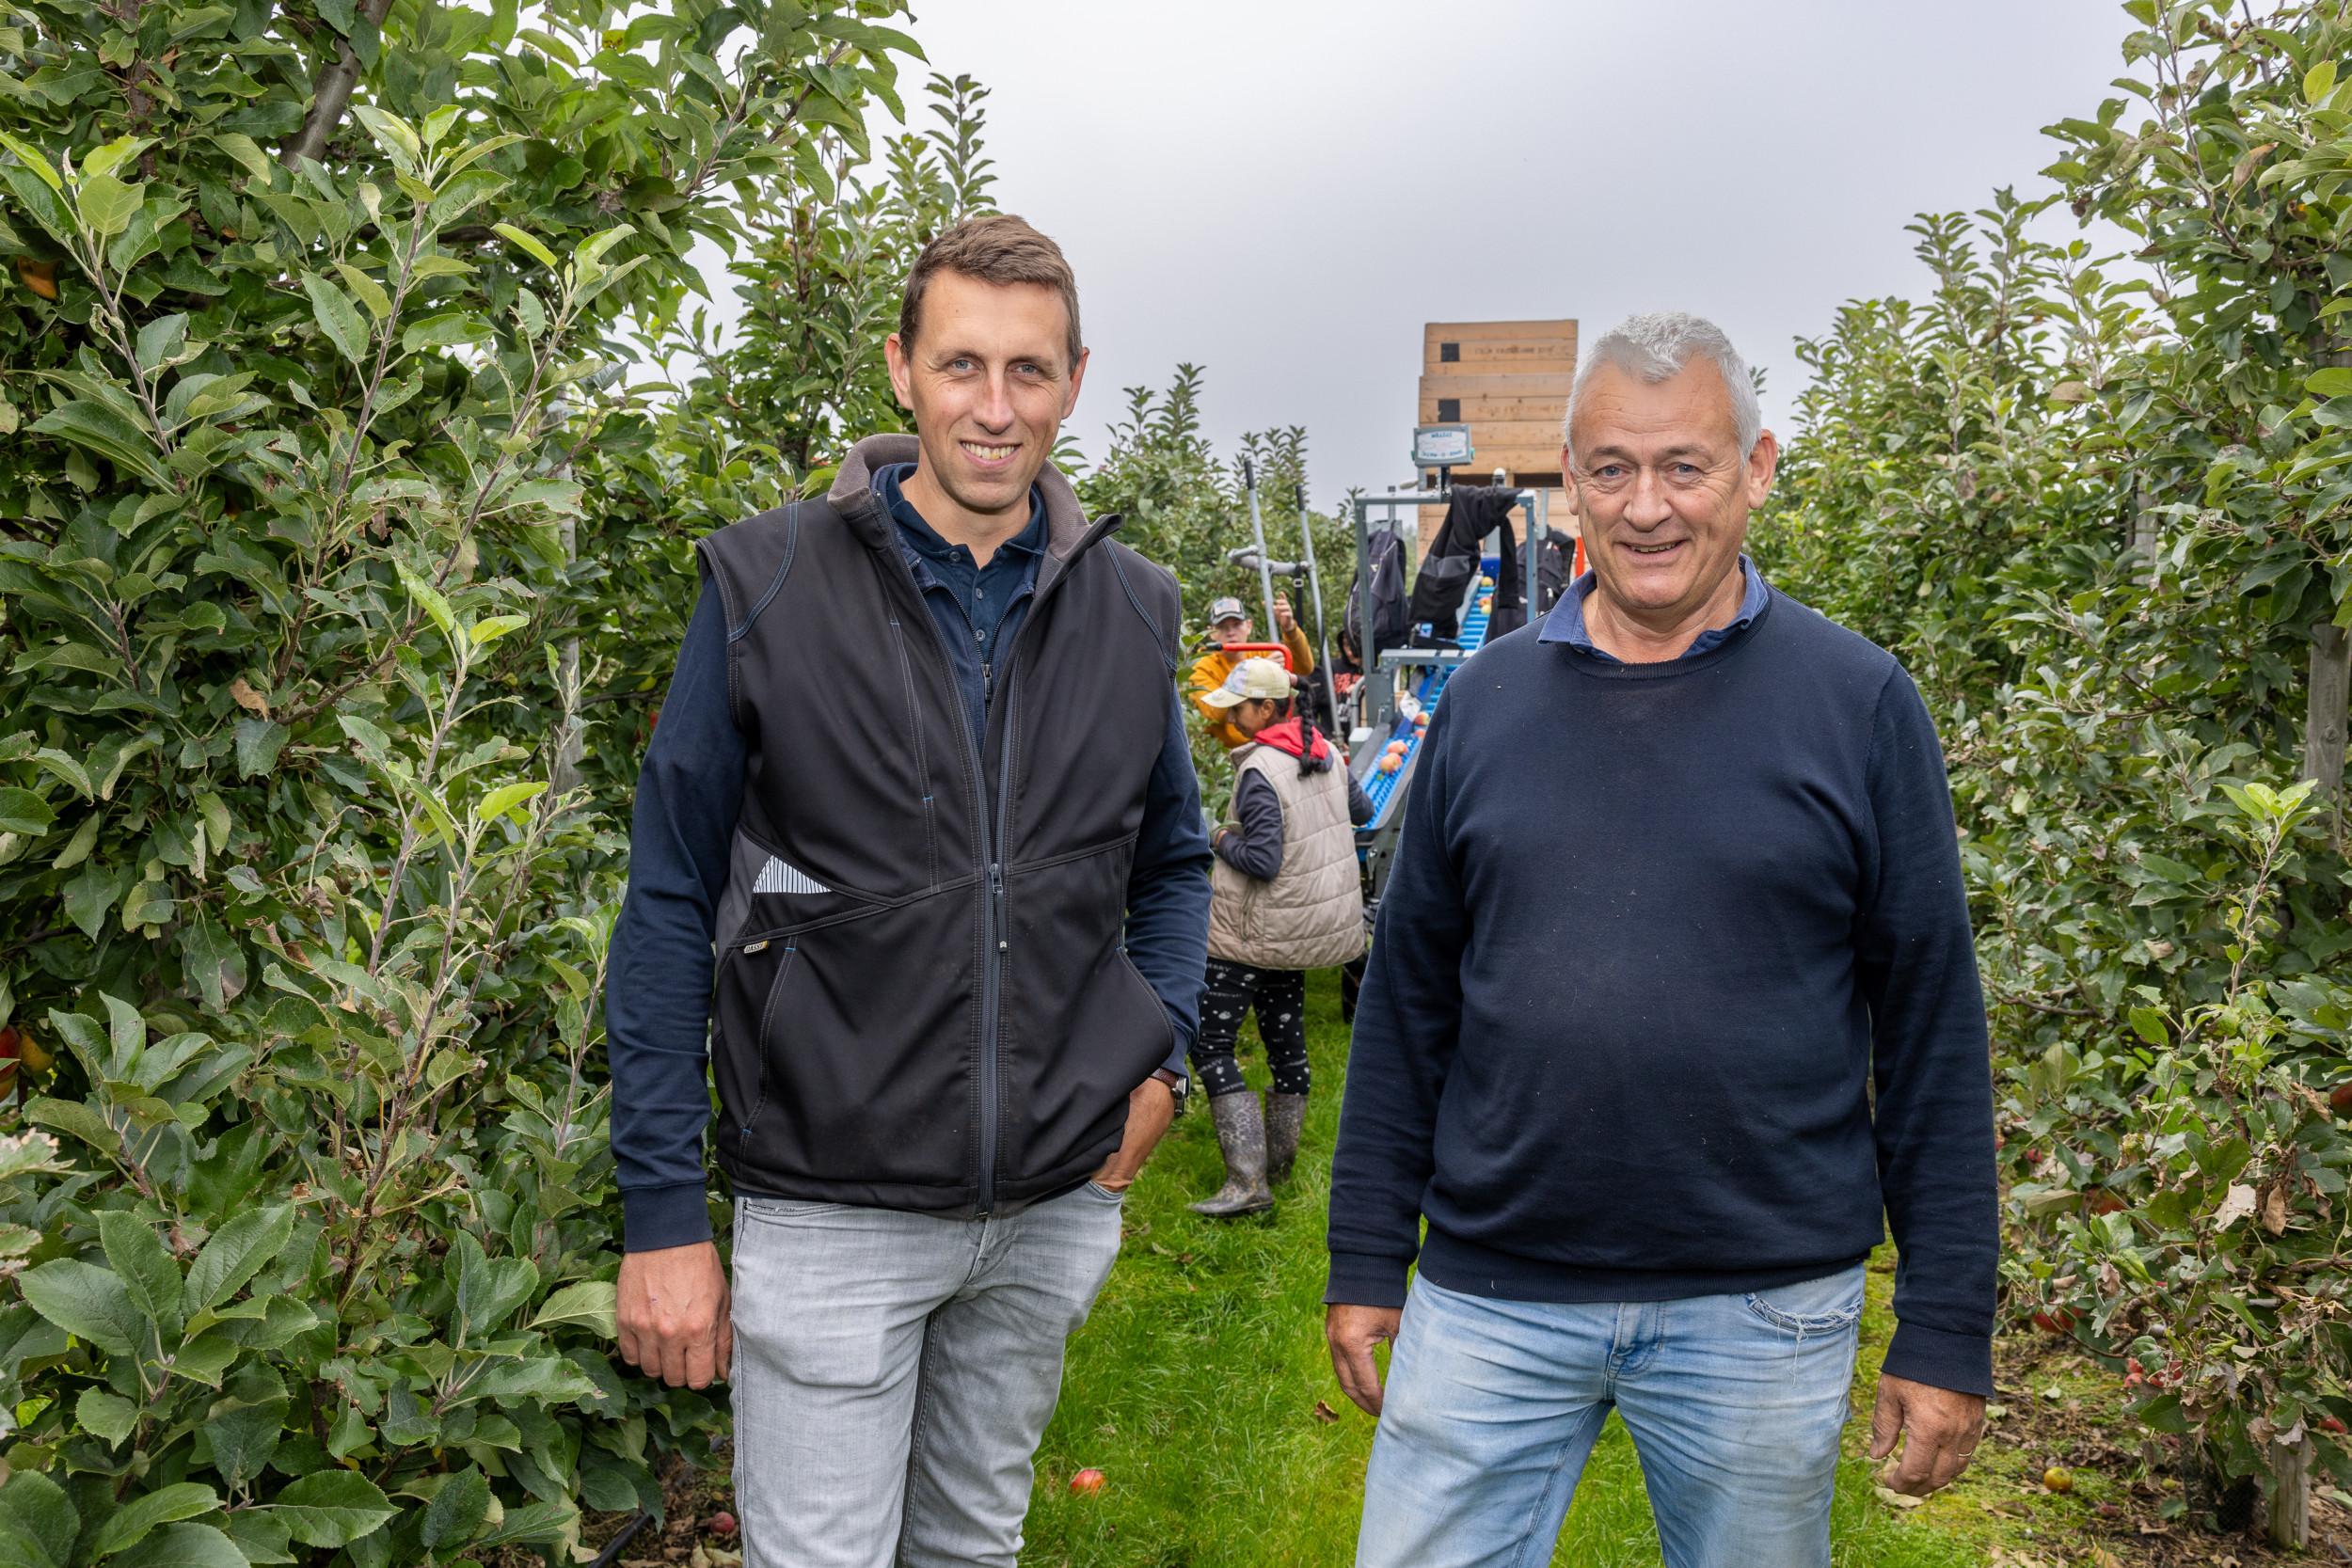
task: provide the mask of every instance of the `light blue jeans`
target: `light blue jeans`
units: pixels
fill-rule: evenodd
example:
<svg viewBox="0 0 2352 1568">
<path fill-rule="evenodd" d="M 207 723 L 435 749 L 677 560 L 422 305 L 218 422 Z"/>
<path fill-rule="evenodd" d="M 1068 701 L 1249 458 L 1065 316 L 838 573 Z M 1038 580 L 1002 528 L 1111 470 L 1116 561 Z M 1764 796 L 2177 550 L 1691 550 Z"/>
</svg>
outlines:
<svg viewBox="0 0 2352 1568">
<path fill-rule="evenodd" d="M 746 1568 L 1015 1568 L 1033 1482 L 1032 1456 L 1057 1402 L 1067 1338 L 1083 1323 L 1120 1251 L 1122 1198 L 1091 1183 L 1009 1216 L 969 1221 L 843 1204 L 739 1197 L 733 1256 L 735 1486 Z"/>
<path fill-rule="evenodd" d="M 1634 1439 L 1669 1568 L 1824 1568 L 1829 1561 L 1831 1504 L 1864 1295 L 1865 1270 L 1859 1265 L 1827 1277 L 1761 1291 L 1646 1303 L 1543 1304 L 1478 1298 L 1417 1279 L 1393 1348 L 1367 1478 L 1357 1568 L 1542 1568 L 1549 1563 L 1576 1483 L 1613 1405 Z"/>
</svg>

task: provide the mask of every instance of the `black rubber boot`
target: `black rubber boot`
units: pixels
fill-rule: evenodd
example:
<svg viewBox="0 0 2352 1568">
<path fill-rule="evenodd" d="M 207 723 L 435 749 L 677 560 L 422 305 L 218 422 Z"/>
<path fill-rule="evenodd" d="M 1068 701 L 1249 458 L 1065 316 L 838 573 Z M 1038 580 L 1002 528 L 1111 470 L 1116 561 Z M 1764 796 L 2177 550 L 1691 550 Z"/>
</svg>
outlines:
<svg viewBox="0 0 2352 1568">
<path fill-rule="evenodd" d="M 1213 1197 L 1188 1206 L 1195 1212 L 1213 1217 L 1229 1218 L 1263 1212 L 1272 1207 L 1275 1200 L 1265 1180 L 1267 1146 L 1265 1126 L 1258 1095 L 1244 1091 L 1213 1098 L 1210 1108 L 1227 1171 L 1224 1186 Z"/>
<path fill-rule="evenodd" d="M 1285 1093 L 1268 1089 L 1263 1097 L 1263 1117 L 1267 1150 L 1266 1180 L 1269 1187 L 1279 1186 L 1289 1180 L 1299 1148 L 1308 1096 Z"/>
</svg>

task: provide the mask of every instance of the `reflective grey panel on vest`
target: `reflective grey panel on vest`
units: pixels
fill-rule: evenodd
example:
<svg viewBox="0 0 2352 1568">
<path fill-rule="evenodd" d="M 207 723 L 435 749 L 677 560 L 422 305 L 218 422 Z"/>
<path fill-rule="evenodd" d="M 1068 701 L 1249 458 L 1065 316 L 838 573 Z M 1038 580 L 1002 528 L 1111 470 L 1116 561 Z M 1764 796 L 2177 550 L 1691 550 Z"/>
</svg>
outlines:
<svg viewBox="0 0 2352 1568">
<path fill-rule="evenodd" d="M 755 894 L 808 895 L 829 893 L 831 889 L 818 882 L 797 868 L 771 855 L 752 888 Z"/>
<path fill-rule="evenodd" d="M 749 922 L 754 894 L 822 894 L 834 891 L 755 845 L 739 830 L 732 843 L 728 883 L 717 911 L 715 935 L 718 947 L 723 950 L 734 942 Z"/>
</svg>

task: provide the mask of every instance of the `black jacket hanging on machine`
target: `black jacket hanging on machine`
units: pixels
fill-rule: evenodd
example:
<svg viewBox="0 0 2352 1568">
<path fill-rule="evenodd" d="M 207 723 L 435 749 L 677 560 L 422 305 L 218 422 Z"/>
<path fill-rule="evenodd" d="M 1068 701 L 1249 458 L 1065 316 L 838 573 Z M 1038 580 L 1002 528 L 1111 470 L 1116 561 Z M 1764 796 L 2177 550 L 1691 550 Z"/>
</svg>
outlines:
<svg viewBox="0 0 2352 1568">
<path fill-rule="evenodd" d="M 1375 664 L 1381 652 L 1408 645 L 1410 631 L 1403 544 L 1397 535 L 1385 530 L 1372 532 L 1369 542 L 1369 586 L 1373 646 L 1369 662 Z M 1340 656 L 1335 667 L 1341 673 L 1362 674 L 1368 662 L 1359 644 L 1362 634 L 1366 585 L 1361 575 L 1350 587 L 1343 621 L 1338 634 Z"/>
<path fill-rule="evenodd" d="M 1501 529 L 1500 563 L 1486 636 L 1491 639 L 1526 624 L 1522 572 L 1509 515 L 1519 495 L 1515 488 L 1454 485 L 1450 493 L 1448 512 L 1416 578 L 1406 617 L 1413 626 L 1429 626 L 1427 636 L 1415 636 L 1422 646 L 1452 646 L 1460 637 L 1460 614 L 1469 587 L 1479 572 L 1483 541 L 1490 531 Z"/>
</svg>

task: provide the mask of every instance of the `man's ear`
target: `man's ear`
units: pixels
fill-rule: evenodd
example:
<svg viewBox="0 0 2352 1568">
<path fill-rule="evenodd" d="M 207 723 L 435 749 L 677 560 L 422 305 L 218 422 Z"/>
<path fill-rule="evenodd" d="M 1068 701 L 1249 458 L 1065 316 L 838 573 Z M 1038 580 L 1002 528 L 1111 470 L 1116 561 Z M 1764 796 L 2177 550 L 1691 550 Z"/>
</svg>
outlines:
<svg viewBox="0 0 2352 1568">
<path fill-rule="evenodd" d="M 1776 476 L 1777 457 L 1777 442 L 1772 432 L 1768 430 L 1759 433 L 1756 443 L 1748 457 L 1744 478 L 1747 503 L 1750 509 L 1761 506 L 1771 492 Z"/>
<path fill-rule="evenodd" d="M 1069 387 L 1061 412 L 1061 418 L 1066 420 L 1073 410 L 1078 398 L 1084 374 L 1090 354 L 1090 349 L 1082 348 L 1070 372 Z"/>
<path fill-rule="evenodd" d="M 1569 447 L 1564 442 L 1561 451 L 1561 464 L 1564 492 L 1563 499 L 1565 509 L 1572 515 L 1581 516 L 1580 495 L 1573 473 Z"/>
<path fill-rule="evenodd" d="M 913 410 L 911 365 L 906 348 L 898 333 L 894 332 L 885 339 L 884 351 L 888 373 L 896 398 L 900 406 Z"/>
</svg>

